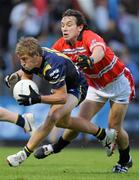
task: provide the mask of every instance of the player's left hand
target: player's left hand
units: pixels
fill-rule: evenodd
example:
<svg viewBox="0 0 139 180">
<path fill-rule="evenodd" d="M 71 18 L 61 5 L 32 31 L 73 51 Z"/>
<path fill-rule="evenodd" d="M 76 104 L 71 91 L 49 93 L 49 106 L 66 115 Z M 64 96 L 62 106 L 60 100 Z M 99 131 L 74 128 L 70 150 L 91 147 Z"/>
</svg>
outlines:
<svg viewBox="0 0 139 180">
<path fill-rule="evenodd" d="M 40 94 L 36 93 L 32 88 L 33 87 L 29 86 L 30 91 L 30 95 L 24 95 L 22 94 L 18 95 L 22 98 L 18 99 L 19 106 L 20 105 L 29 106 L 30 105 L 38 103 L 41 103 L 41 98 Z"/>
<path fill-rule="evenodd" d="M 13 73 L 8 75 L 7 75 L 4 79 L 7 86 L 7 87 L 12 88 L 10 87 L 14 87 L 14 86 L 20 79 L 20 75 L 19 77 L 18 73 Z"/>
<path fill-rule="evenodd" d="M 92 69 L 93 65 L 93 61 L 94 63 L 93 59 L 90 58 L 84 55 L 79 55 L 77 59 L 77 61 L 76 65 L 80 68 L 82 69 L 80 70 L 84 70 L 83 71 L 87 69 L 87 68 Z"/>
</svg>

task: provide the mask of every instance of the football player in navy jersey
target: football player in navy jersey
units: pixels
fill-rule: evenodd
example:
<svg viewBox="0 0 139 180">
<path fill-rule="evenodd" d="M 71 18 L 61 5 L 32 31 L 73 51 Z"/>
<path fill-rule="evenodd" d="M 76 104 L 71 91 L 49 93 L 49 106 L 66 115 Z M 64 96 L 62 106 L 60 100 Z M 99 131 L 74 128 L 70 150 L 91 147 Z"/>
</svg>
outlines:
<svg viewBox="0 0 139 180">
<path fill-rule="evenodd" d="M 86 80 L 84 76 L 75 66 L 70 60 L 67 56 L 59 52 L 46 48 L 41 47 L 36 39 L 31 37 L 26 38 L 21 38 L 16 47 L 16 54 L 20 61 L 22 68 L 23 69 L 16 72 L 22 79 L 32 79 L 34 74 L 36 74 L 42 78 L 46 79 L 52 86 L 52 94 L 48 95 L 42 95 L 38 94 L 30 87 L 30 95 L 25 95 L 21 94 L 18 101 L 20 105 L 24 105 L 26 106 L 38 103 L 42 103 L 51 104 L 51 107 L 49 111 L 48 115 L 43 123 L 38 127 L 29 140 L 27 144 L 24 149 L 13 155 L 8 156 L 7 159 L 10 165 L 15 167 L 20 165 L 24 161 L 25 161 L 43 139 L 47 136 L 54 126 L 65 128 L 72 129 L 77 132 L 82 132 L 91 134 L 97 137 L 102 143 L 104 147 L 108 149 L 108 157 L 113 153 L 117 132 L 113 129 L 106 130 L 102 128 L 97 127 L 89 121 L 85 121 L 83 118 L 79 117 L 78 118 L 70 116 L 72 110 L 83 101 L 86 95 L 88 86 Z M 9 85 L 10 83 L 10 77 L 9 79 Z M 66 146 L 63 143 L 62 146 Z"/>
</svg>

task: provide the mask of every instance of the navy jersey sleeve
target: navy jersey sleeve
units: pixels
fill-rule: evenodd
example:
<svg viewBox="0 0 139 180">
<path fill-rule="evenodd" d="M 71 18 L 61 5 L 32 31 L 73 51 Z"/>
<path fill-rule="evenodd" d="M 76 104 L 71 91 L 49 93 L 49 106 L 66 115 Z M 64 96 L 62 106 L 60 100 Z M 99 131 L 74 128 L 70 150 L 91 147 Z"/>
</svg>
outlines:
<svg viewBox="0 0 139 180">
<path fill-rule="evenodd" d="M 49 69 L 44 75 L 44 78 L 49 81 L 49 82 L 52 86 L 53 89 L 57 89 L 65 85 L 65 67 L 64 65 L 60 65 L 60 66 L 53 68 Z"/>
</svg>

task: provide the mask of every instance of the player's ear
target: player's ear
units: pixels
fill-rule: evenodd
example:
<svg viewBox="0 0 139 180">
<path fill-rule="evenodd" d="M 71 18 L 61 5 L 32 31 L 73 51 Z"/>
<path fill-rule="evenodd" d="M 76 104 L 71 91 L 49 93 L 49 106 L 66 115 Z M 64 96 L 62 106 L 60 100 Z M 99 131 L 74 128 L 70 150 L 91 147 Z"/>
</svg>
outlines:
<svg viewBox="0 0 139 180">
<path fill-rule="evenodd" d="M 80 33 L 83 29 L 84 25 L 82 24 L 78 26 Z"/>
</svg>

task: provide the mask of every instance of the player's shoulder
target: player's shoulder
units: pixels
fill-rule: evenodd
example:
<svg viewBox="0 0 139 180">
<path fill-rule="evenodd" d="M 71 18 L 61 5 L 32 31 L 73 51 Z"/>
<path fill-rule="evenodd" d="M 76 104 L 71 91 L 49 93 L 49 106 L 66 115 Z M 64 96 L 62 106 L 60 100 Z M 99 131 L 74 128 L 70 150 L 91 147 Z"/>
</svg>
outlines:
<svg viewBox="0 0 139 180">
<path fill-rule="evenodd" d="M 103 39 L 100 35 L 95 32 L 91 30 L 84 30 L 83 33 L 83 39 L 85 40 L 94 38 L 92 39 Z"/>
<path fill-rule="evenodd" d="M 66 43 L 63 37 L 60 38 L 53 44 L 52 49 L 56 49 L 56 50 L 60 51 L 61 49 L 64 45 Z"/>
<path fill-rule="evenodd" d="M 63 66 L 62 66 L 58 63 L 51 63 L 50 65 L 49 63 L 49 67 L 47 64 L 47 66 L 45 69 L 44 67 L 43 74 L 45 79 L 49 81 L 49 83 L 53 83 L 52 84 L 57 82 L 57 81 L 61 76 L 62 71 L 63 73 Z M 46 70 L 47 67 L 49 68 L 47 69 Z"/>
<path fill-rule="evenodd" d="M 93 36 L 97 35 L 94 31 L 90 30 L 84 30 L 83 33 L 83 37 L 87 37 L 91 35 L 92 36 L 93 34 Z"/>
<path fill-rule="evenodd" d="M 63 37 L 60 38 L 55 42 L 60 43 L 61 42 L 62 43 L 66 42 L 65 41 Z"/>
</svg>

